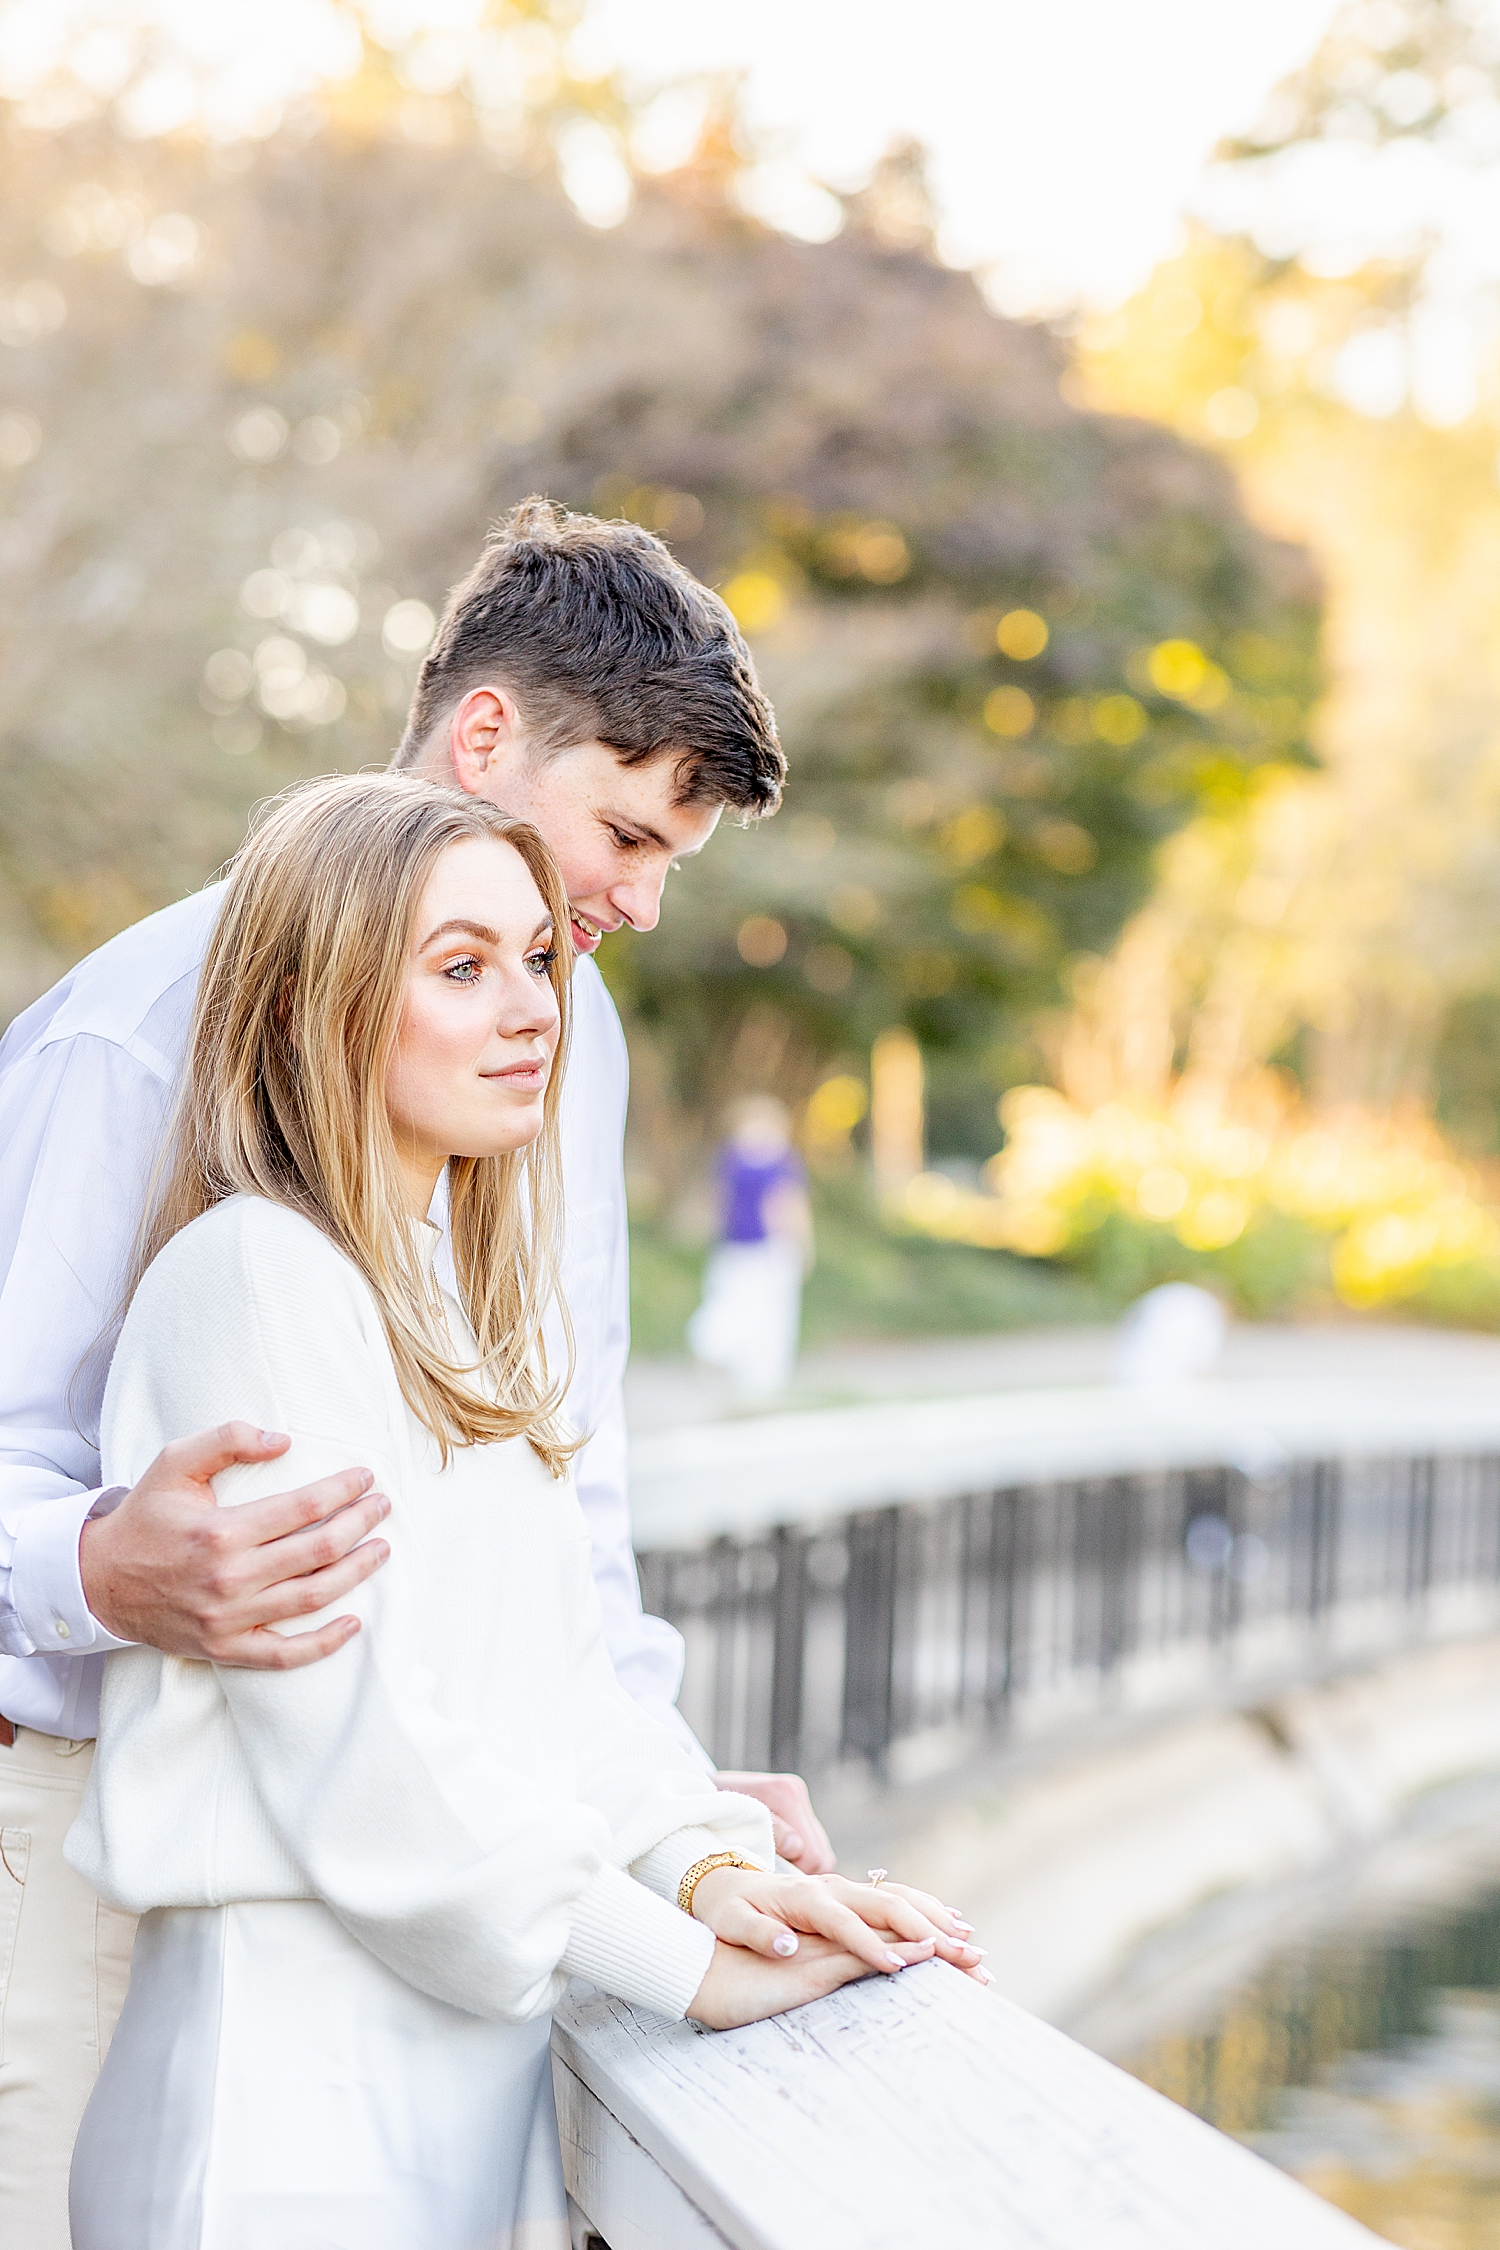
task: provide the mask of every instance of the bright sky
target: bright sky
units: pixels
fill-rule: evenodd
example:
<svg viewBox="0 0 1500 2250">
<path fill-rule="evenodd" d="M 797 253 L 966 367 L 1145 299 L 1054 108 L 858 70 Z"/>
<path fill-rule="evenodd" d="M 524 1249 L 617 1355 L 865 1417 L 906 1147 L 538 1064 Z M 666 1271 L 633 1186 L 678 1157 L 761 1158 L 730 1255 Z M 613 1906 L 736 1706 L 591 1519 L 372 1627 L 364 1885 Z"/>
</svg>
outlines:
<svg viewBox="0 0 1500 2250">
<path fill-rule="evenodd" d="M 1273 84 L 1314 50 L 1337 0 L 920 0 L 647 0 L 589 0 L 585 49 L 648 89 L 692 73 L 742 72 L 749 117 L 771 153 L 751 184 L 763 215 L 811 234 L 827 230 L 828 202 L 811 182 L 855 186 L 893 136 L 913 135 L 929 145 L 945 253 L 956 263 L 986 268 L 993 298 L 1007 310 L 1049 312 L 1080 300 L 1103 305 L 1125 296 L 1172 245 L 1179 217 L 1218 138 L 1253 121 Z M 168 128 L 197 105 L 226 133 L 259 109 L 269 126 L 281 99 L 346 68 L 359 49 L 351 12 L 340 0 L 0 0 L 0 91 L 23 84 L 86 29 L 89 78 L 105 96 L 130 44 L 121 29 L 148 24 L 165 37 L 160 66 L 135 102 L 139 130 Z M 482 0 L 363 0 L 365 14 L 384 33 L 458 45 L 483 14 Z M 661 103 L 646 139 L 665 163 L 684 125 L 683 104 Z"/>
<path fill-rule="evenodd" d="M 579 61 L 617 67 L 638 91 L 728 72 L 742 76 L 744 103 L 765 156 L 748 186 L 753 208 L 795 232 L 828 232 L 832 207 L 813 182 L 854 188 L 897 134 L 927 143 L 947 258 L 985 271 L 994 303 L 1021 314 L 1119 302 L 1169 249 L 1215 143 L 1254 122 L 1271 87 L 1315 51 L 1339 0 L 919 0 L 653 0 L 588 0 Z M 354 67 L 360 14 L 397 45 L 415 37 L 426 56 L 413 83 L 438 88 L 484 20 L 484 0 L 260 0 L 0 0 L 0 93 L 26 90 L 67 50 L 101 100 L 114 96 L 143 30 L 155 44 L 156 66 L 128 100 L 134 131 L 167 131 L 195 111 L 224 136 L 272 129 L 283 100 Z M 605 154 L 580 145 L 575 170 L 581 208 L 606 217 L 624 186 Z M 664 165 L 683 154 L 694 105 L 667 97 L 654 108 L 642 146 Z"/>
<path fill-rule="evenodd" d="M 791 162 L 767 182 L 767 202 L 796 213 L 801 168 L 840 186 L 855 184 L 894 135 L 909 132 L 929 145 L 947 256 L 991 269 L 991 293 L 1006 310 L 1051 310 L 1077 299 L 1106 304 L 1128 294 L 1172 245 L 1180 213 L 1192 198 L 1205 159 L 1223 134 L 1250 126 L 1275 81 L 1310 57 L 1335 10 L 1335 0 L 920 0 L 637 0 L 591 0 L 590 22 L 602 52 L 648 82 L 696 71 L 744 70 L 749 113 L 758 128 L 781 141 Z"/>
</svg>

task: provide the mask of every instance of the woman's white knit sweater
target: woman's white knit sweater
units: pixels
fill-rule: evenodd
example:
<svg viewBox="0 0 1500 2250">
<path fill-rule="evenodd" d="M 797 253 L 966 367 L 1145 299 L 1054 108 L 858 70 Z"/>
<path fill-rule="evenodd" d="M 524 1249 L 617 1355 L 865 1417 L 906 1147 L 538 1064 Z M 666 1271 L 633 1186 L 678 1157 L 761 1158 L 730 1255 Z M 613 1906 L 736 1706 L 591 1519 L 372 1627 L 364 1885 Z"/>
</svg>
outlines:
<svg viewBox="0 0 1500 2250">
<path fill-rule="evenodd" d="M 66 1850 L 73 1865 L 110 1903 L 130 1911 L 260 1900 L 320 1900 L 377 1957 L 416 1987 L 478 2015 L 516 2021 L 547 2011 L 570 1973 L 669 2016 L 682 2016 L 706 1970 L 713 1937 L 674 1904 L 679 1877 L 695 1859 L 721 1848 L 772 1865 L 768 1815 L 751 1801 L 723 1793 L 617 1685 L 604 1647 L 584 1521 L 569 1482 L 555 1481 L 524 1441 L 453 1450 L 449 1463 L 402 1398 L 375 1300 L 354 1266 L 307 1220 L 266 1200 L 237 1195 L 177 1234 L 149 1269 L 127 1316 L 109 1378 L 101 1435 L 105 1480 L 133 1484 L 165 1442 L 237 1417 L 291 1433 L 290 1453 L 215 1480 L 220 1504 L 237 1504 L 353 1466 L 368 1467 L 391 1502 L 388 1564 L 324 1615 L 358 1613 L 362 1630 L 332 1658 L 286 1673 L 215 1667 L 137 1647 L 109 1657 L 93 1778 Z M 445 1301 L 454 1335 L 472 1341 L 457 1304 Z"/>
</svg>

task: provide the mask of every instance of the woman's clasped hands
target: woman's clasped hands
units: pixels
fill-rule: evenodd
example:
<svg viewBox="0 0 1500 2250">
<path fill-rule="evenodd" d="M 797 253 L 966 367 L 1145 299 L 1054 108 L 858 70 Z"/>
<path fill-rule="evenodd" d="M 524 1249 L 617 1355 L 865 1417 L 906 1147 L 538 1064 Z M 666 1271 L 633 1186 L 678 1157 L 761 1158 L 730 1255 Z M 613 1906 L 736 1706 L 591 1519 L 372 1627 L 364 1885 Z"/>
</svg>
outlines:
<svg viewBox="0 0 1500 2250">
<path fill-rule="evenodd" d="M 720 1940 L 688 2014 L 708 2028 L 721 2029 L 748 2023 L 826 1995 L 844 1984 L 874 1974 L 890 1974 L 926 1959 L 939 1958 L 984 1984 L 992 1982 L 969 1922 L 929 1894 L 894 1882 L 857 1883 L 836 1875 L 779 1874 L 726 1866 L 706 1872 L 694 1889 L 692 1911 Z"/>
</svg>

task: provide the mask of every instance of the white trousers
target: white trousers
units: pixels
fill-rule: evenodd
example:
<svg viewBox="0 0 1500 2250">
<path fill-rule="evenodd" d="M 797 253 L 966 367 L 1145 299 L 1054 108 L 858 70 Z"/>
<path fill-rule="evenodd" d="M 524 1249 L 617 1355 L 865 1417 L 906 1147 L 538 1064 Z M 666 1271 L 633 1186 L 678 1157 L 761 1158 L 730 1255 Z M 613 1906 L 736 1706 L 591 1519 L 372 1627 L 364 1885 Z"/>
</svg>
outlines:
<svg viewBox="0 0 1500 2250">
<path fill-rule="evenodd" d="M 711 1253 L 705 1271 L 702 1300 L 687 1327 L 692 1354 L 701 1362 L 727 1370 L 737 1394 L 747 1399 L 771 1397 L 790 1383 L 797 1354 L 803 1273 L 801 1245 L 784 1237 L 771 1236 L 757 1243 L 723 1243 Z"/>
<path fill-rule="evenodd" d="M 71 2187 L 74 2250 L 570 2250 L 550 2064 L 548 2018 L 512 2025 L 480 2019 L 413 1989 L 355 1941 L 319 1903 L 255 1901 L 218 1908 L 157 1910 L 142 1917 L 126 2009 L 78 2134 Z"/>
<path fill-rule="evenodd" d="M 135 1919 L 105 1906 L 62 1858 L 62 1842 L 79 1808 L 93 1756 L 93 1743 L 73 1743 L 28 1729 L 17 1729 L 13 1746 L 0 1746 L 0 2243 L 8 2250 L 69 2250 L 68 2172 L 76 2131 L 123 2003 L 129 1978 Z"/>
</svg>

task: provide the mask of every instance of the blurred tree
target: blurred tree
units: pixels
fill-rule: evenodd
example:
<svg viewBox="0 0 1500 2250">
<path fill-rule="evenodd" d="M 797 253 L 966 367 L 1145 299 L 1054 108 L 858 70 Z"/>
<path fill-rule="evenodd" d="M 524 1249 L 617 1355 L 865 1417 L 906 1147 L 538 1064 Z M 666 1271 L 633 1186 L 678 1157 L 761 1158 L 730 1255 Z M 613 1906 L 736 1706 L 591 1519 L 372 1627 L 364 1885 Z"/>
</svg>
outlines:
<svg viewBox="0 0 1500 2250">
<path fill-rule="evenodd" d="M 1033 1025 L 1072 955 L 1102 952 L 1147 889 L 1159 841 L 1202 807 L 1239 804 L 1260 773 L 1305 761 L 1304 719 L 1315 684 L 1316 589 L 1301 555 L 1248 523 L 1224 466 L 1162 430 L 1069 403 L 1064 349 L 1049 334 L 1002 320 L 933 255 L 919 160 L 896 149 L 825 245 L 790 242 L 738 209 L 733 119 L 717 113 L 685 167 L 619 188 L 628 118 L 610 86 L 569 76 L 566 10 L 492 8 L 488 76 L 365 45 L 361 66 L 262 140 L 145 133 L 44 87 L 0 121 L 0 964 L 12 1007 L 93 942 L 207 874 L 238 837 L 248 803 L 299 774 L 384 758 L 396 734 L 431 616 L 495 515 L 530 489 L 658 528 L 741 616 L 778 703 L 794 770 L 787 814 L 762 832 L 731 834 L 675 882 L 663 936 L 610 942 L 603 963 L 628 1012 L 659 1181 L 672 1178 L 672 1123 L 751 1079 L 800 1098 L 892 1021 L 908 1021 L 929 1051 L 936 1147 L 988 1154 L 997 1088 L 1028 1069 Z"/>
<path fill-rule="evenodd" d="M 1500 502 L 1495 463 L 1494 240 L 1456 239 L 1444 211 L 1484 208 L 1500 179 L 1500 48 L 1490 16 L 1451 0 L 1363 0 L 1342 12 L 1315 60 L 1275 94 L 1260 130 L 1225 152 L 1204 202 L 1227 232 L 1201 230 L 1122 313 L 1086 325 L 1083 355 L 1093 401 L 1158 419 L 1230 456 L 1258 520 L 1311 548 L 1325 577 L 1331 691 L 1316 728 L 1325 771 L 1251 797 L 1237 822 L 1195 826 L 1172 847 L 1160 893 L 1119 951 L 1101 988 L 1132 1017 L 1150 1020 L 1159 1100 L 1179 1065 L 1188 1095 L 1219 1110 L 1268 1056 L 1292 1063 L 1317 1102 L 1418 1108 L 1433 1100 L 1470 1146 L 1500 1151 L 1500 1069 L 1488 1033 L 1500 993 Z M 1075 1017 L 1070 1052 L 1097 1095 L 1109 1072 L 1103 1012 Z"/>
</svg>

